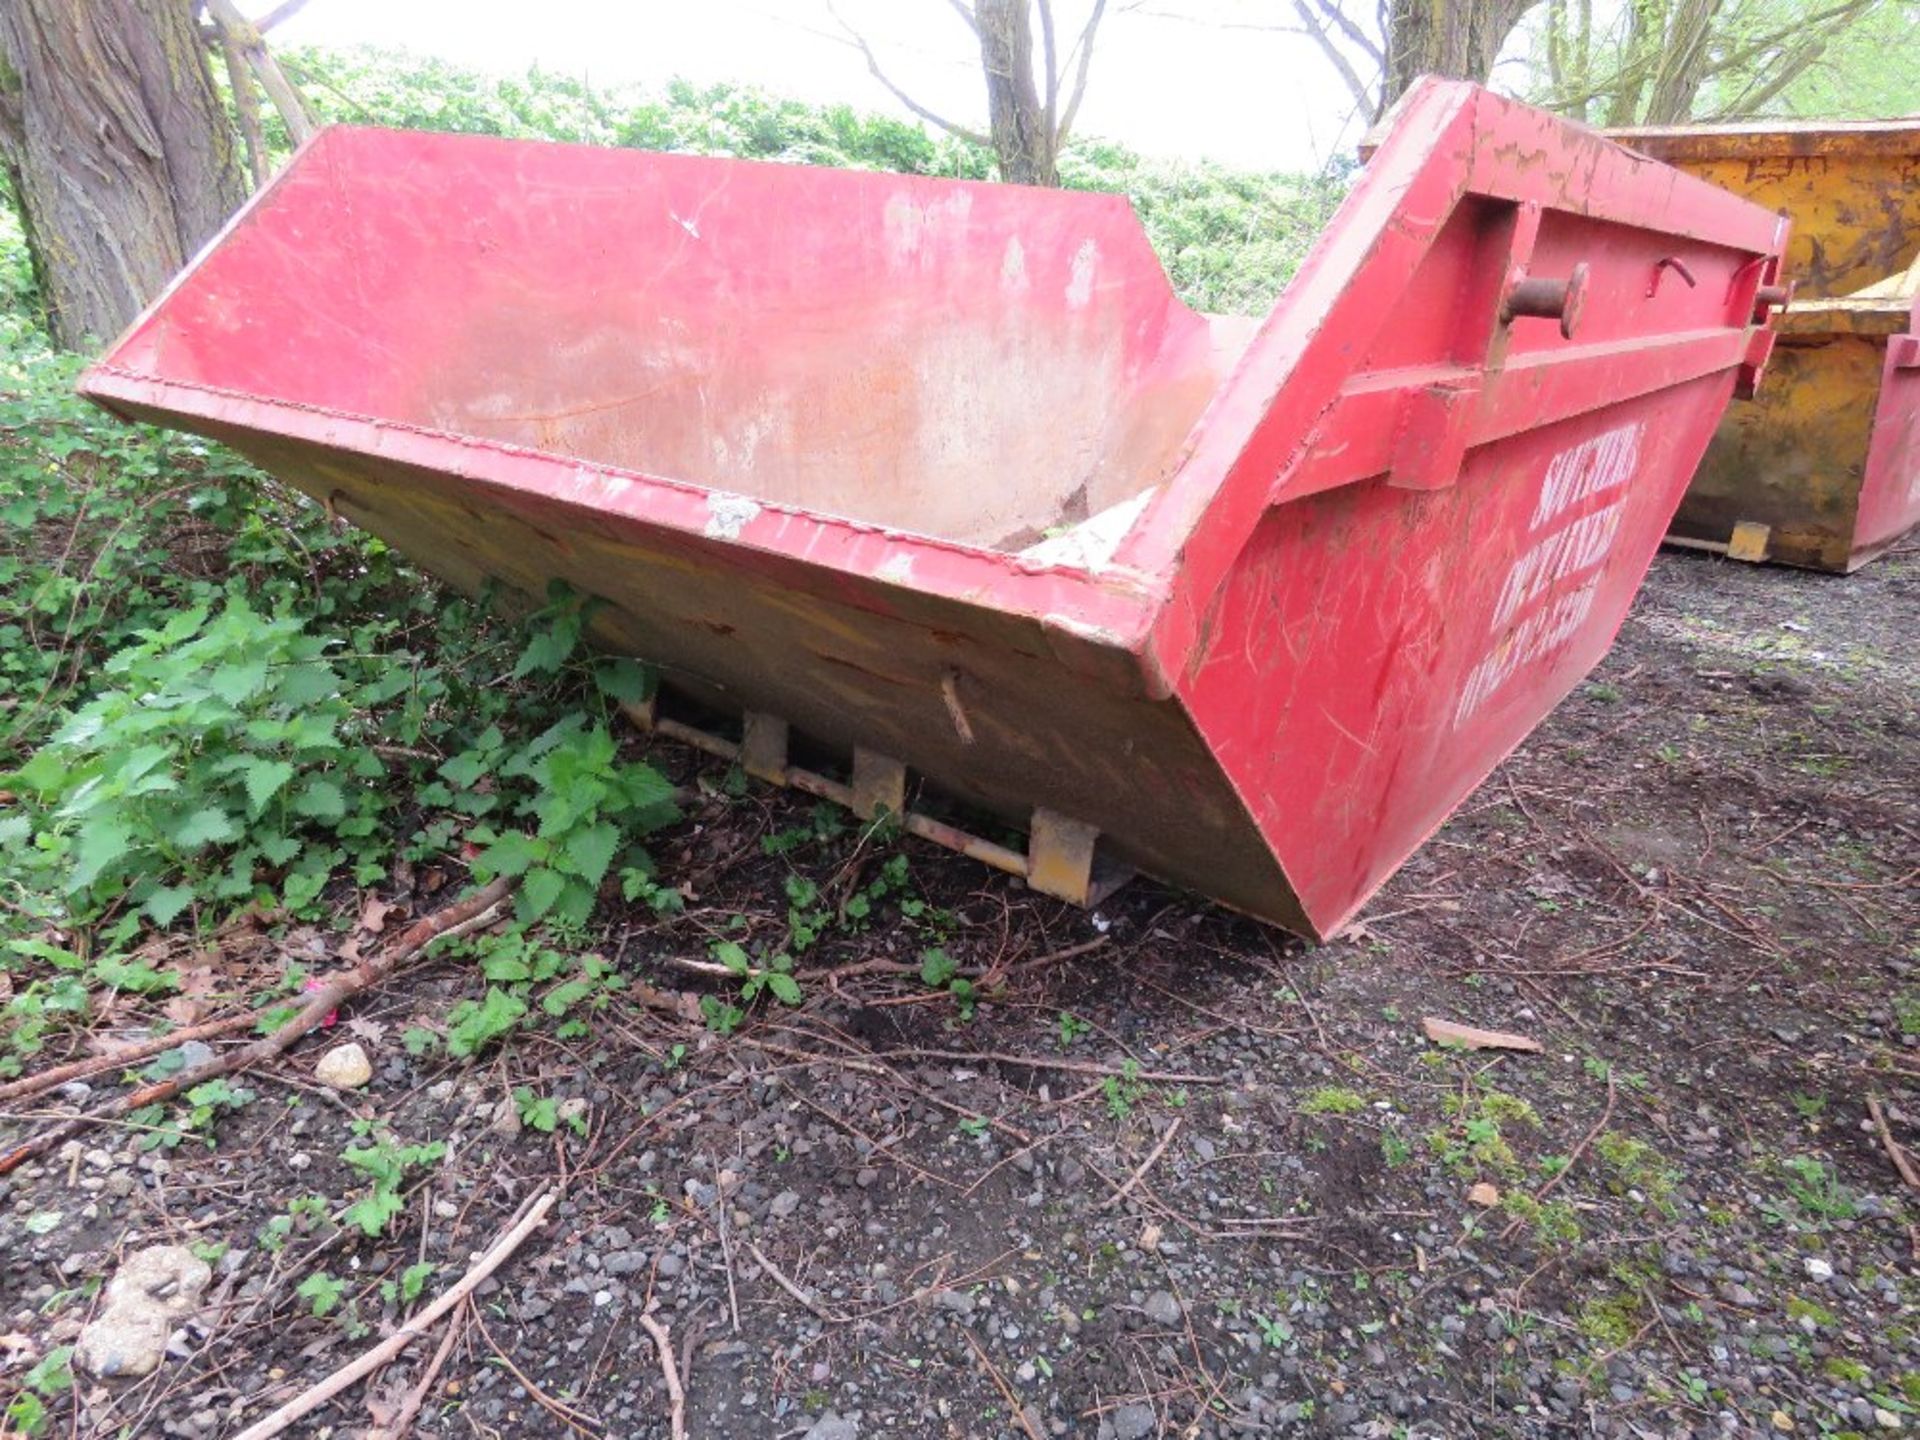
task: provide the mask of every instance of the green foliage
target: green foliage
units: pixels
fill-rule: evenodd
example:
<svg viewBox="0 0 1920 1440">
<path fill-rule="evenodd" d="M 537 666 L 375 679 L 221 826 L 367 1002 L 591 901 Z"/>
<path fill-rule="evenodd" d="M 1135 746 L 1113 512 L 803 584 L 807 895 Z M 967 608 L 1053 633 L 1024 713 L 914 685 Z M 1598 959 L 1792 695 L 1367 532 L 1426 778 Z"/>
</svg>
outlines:
<svg viewBox="0 0 1920 1440">
<path fill-rule="evenodd" d="M 0 1077 L 20 1074 L 23 1060 L 43 1048 L 49 1036 L 70 1025 L 77 1025 L 92 1009 L 92 993 L 79 972 L 87 971 L 86 961 L 68 951 L 42 941 L 22 939 L 11 942 L 7 950 L 0 953 L 0 973 L 25 972 L 36 960 L 41 973 L 14 983 L 13 994 L 0 1009 Z"/>
<path fill-rule="evenodd" d="M 259 1242 L 266 1251 L 274 1253 L 281 1251 L 290 1237 L 310 1233 L 330 1220 L 331 1208 L 323 1196 L 305 1195 L 290 1200 L 283 1213 L 270 1218 L 259 1232 Z"/>
<path fill-rule="evenodd" d="M 202 1136 L 210 1149 L 214 1144 L 212 1132 L 217 1117 L 223 1110 L 243 1108 L 255 1099 L 255 1091 L 234 1085 L 224 1078 L 215 1078 L 189 1089 L 182 1098 L 182 1103 L 169 1118 L 166 1105 L 150 1105 L 131 1112 L 130 1120 L 145 1128 L 137 1143 L 143 1149 L 175 1149 L 190 1133 Z"/>
<path fill-rule="evenodd" d="M 1102 1095 L 1111 1116 L 1116 1120 L 1124 1120 L 1131 1116 L 1134 1108 L 1147 1094 L 1147 1086 L 1137 1079 L 1139 1067 L 1135 1061 L 1129 1059 L 1123 1062 L 1121 1076 L 1109 1075 L 1102 1081 Z"/>
<path fill-rule="evenodd" d="M 311 1313 L 316 1319 L 322 1319 L 337 1309 L 345 1295 L 346 1283 L 325 1271 L 317 1271 L 305 1278 L 295 1291 L 297 1297 L 308 1302 Z"/>
<path fill-rule="evenodd" d="M 1300 1103 L 1299 1110 L 1303 1115 L 1323 1115 L 1350 1116 L 1363 1110 L 1366 1105 L 1365 1097 L 1353 1090 L 1342 1087 L 1320 1087 L 1309 1093 Z"/>
<path fill-rule="evenodd" d="M 410 1170 L 438 1163 L 446 1155 L 446 1145 L 439 1141 L 404 1146 L 385 1133 L 373 1137 L 370 1144 L 344 1149 L 340 1158 L 350 1167 L 363 1173 L 370 1183 L 367 1192 L 346 1209 L 342 1217 L 372 1239 L 382 1235 L 404 1206 L 401 1190 Z"/>
<path fill-rule="evenodd" d="M 551 1097 L 539 1096 L 527 1086 L 517 1086 L 512 1093 L 518 1117 L 523 1125 L 542 1134 L 552 1134 L 557 1130 L 559 1122 L 558 1103 Z"/>
<path fill-rule="evenodd" d="M 743 1005 L 751 1005 L 764 990 L 784 1005 L 795 1006 L 802 1002 L 802 990 L 792 974 L 794 962 L 789 954 L 778 952 L 764 957 L 758 966 L 737 942 L 721 941 L 712 946 L 713 956 L 740 980 L 739 993 Z"/>
<path fill-rule="evenodd" d="M 236 903 L 261 896 L 261 879 L 272 876 L 294 907 L 311 900 L 342 855 L 330 842 L 365 838 L 378 822 L 385 766 L 367 749 L 348 750 L 348 738 L 362 712 L 386 697 L 353 689 L 327 658 L 328 643 L 308 634 L 299 619 L 263 617 L 237 596 L 216 613 L 197 606 L 138 636 L 103 666 L 107 682 L 31 759 L 2 782 L 29 797 L 31 810 L 6 822 L 44 868 L 51 869 L 76 918 L 91 921 L 116 908 L 140 908 L 154 924 L 167 925 L 198 898 Z"/>
<path fill-rule="evenodd" d="M 1862 0 L 1811 8 L 1795 0 L 1726 0 L 1706 10 L 1677 0 L 1635 0 L 1631 3 L 1547 1 L 1520 28 L 1526 44 L 1524 95 L 1579 120 L 1608 125 L 1660 124 L 1773 116 L 1879 118 L 1911 112 L 1920 102 L 1920 76 L 1906 58 L 1920 38 L 1920 5 Z"/>
<path fill-rule="evenodd" d="M 425 1283 L 433 1274 L 436 1268 L 432 1262 L 420 1261 L 406 1267 L 397 1282 L 391 1280 L 383 1281 L 380 1288 L 382 1299 L 389 1305 L 397 1303 L 410 1306 L 418 1300 L 424 1291 Z"/>
<path fill-rule="evenodd" d="M 1801 1216 L 1817 1224 L 1852 1219 L 1857 1211 L 1852 1191 L 1840 1180 L 1833 1166 L 1813 1156 L 1802 1155 L 1785 1158 L 1779 1165 L 1785 1189 Z"/>
<path fill-rule="evenodd" d="M 1681 1177 L 1662 1161 L 1657 1152 L 1648 1143 L 1609 1129 L 1595 1138 L 1594 1149 L 1608 1172 L 1610 1186 L 1617 1194 L 1636 1189 L 1651 1205 L 1663 1210 L 1671 1210 L 1673 1194 Z"/>
<path fill-rule="evenodd" d="M 449 1014 L 446 1041 L 449 1054 L 457 1058 L 466 1058 L 477 1054 L 516 1028 L 527 1012 L 526 1001 L 500 986 L 489 986 L 481 1000 L 462 1000 Z"/>
<path fill-rule="evenodd" d="M 36 1436 L 46 1432 L 48 1421 L 47 1402 L 56 1399 L 74 1385 L 71 1364 L 73 1346 L 63 1346 L 53 1348 L 22 1376 L 20 1390 L 8 1404 L 4 1417 L 12 1429 L 25 1436 Z"/>
<path fill-rule="evenodd" d="M 971 979 L 958 974 L 958 964 L 942 948 L 935 947 L 923 950 L 920 975 L 922 982 L 932 989 L 944 990 L 954 998 L 962 1021 L 973 1019 L 979 999 L 978 988 Z"/>
</svg>

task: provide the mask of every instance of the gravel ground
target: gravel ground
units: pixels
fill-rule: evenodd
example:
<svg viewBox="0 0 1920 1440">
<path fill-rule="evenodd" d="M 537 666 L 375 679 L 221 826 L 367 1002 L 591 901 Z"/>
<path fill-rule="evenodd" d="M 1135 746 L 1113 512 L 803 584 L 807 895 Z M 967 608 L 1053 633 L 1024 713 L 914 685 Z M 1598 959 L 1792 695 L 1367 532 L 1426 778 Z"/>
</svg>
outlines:
<svg viewBox="0 0 1920 1440">
<path fill-rule="evenodd" d="M 684 915 L 627 914 L 584 943 L 612 967 L 591 1005 L 519 1030 L 472 1062 L 408 1052 L 486 986 L 472 965 L 441 959 L 364 999 L 334 1027 L 217 1099 L 86 1138 L 0 1183 L 0 1396 L 103 1307 L 102 1282 L 147 1246 L 188 1246 L 212 1271 L 154 1374 L 49 1395 L 50 1434 L 226 1437 L 370 1347 L 492 1245 L 534 1195 L 558 1187 L 553 1212 L 456 1318 L 290 1433 L 387 1435 L 417 1388 L 419 1436 L 670 1435 L 668 1383 L 649 1326 L 664 1327 L 688 1435 L 708 1437 L 1870 1435 L 1920 1427 L 1920 1200 L 1895 1169 L 1896 1146 L 1920 1147 L 1920 718 L 1919 563 L 1909 552 L 1845 580 L 1665 554 L 1607 662 L 1392 883 L 1348 937 L 1315 950 L 1193 899 L 1137 883 L 1088 916 L 915 842 L 882 847 L 788 795 L 738 787 L 665 745 L 651 757 L 714 794 L 659 850 L 692 895 Z M 697 999 L 725 988 L 685 965 L 719 937 L 780 939 L 811 911 L 824 933 L 799 961 L 800 1006 L 759 1003 L 729 1036 L 700 1022 Z M 404 1172 L 385 1234 L 370 1239 L 342 1213 L 373 1177 L 340 1155 L 443 1141 Z M 242 932 L 179 965 L 241 976 L 335 948 L 343 937 Z M 1422 1033 L 1426 1016 L 1522 1033 L 1538 1052 L 1446 1049 Z M 324 1051 L 350 1040 L 371 1058 L 371 1083 L 342 1093 L 314 1081 Z M 73 1088 L 7 1112 L 1 1142 L 86 1097 Z M 936 946 L 973 988 L 931 990 L 918 971 Z M 395 912 L 439 903 L 398 888 Z M 171 1124 L 185 1139 L 141 1148 Z"/>
</svg>

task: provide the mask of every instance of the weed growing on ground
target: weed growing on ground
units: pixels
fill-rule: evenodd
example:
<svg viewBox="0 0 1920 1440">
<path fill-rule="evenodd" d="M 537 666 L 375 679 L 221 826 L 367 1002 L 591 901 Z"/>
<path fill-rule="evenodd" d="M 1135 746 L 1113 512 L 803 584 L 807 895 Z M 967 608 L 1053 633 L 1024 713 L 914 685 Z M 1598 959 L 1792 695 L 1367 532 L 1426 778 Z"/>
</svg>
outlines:
<svg viewBox="0 0 1920 1440">
<path fill-rule="evenodd" d="M 1321 1115 L 1350 1116 L 1364 1110 L 1367 1103 L 1364 1096 L 1353 1090 L 1340 1087 L 1320 1087 L 1310 1092 L 1298 1105 L 1299 1112 L 1304 1115 Z"/>
<path fill-rule="evenodd" d="M 37 1436 L 45 1433 L 49 1422 L 47 1406 L 73 1386 L 71 1365 L 73 1346 L 59 1346 L 49 1351 L 21 1377 L 21 1388 L 8 1404 L 3 1416 L 11 1430 L 25 1436 Z"/>
<path fill-rule="evenodd" d="M 1122 1075 L 1108 1075 L 1102 1083 L 1102 1093 L 1110 1115 L 1116 1120 L 1123 1121 L 1130 1117 L 1135 1106 L 1145 1097 L 1148 1087 L 1137 1079 L 1139 1067 L 1135 1061 L 1128 1059 L 1122 1063 Z"/>
<path fill-rule="evenodd" d="M 341 1161 L 365 1175 L 370 1183 L 367 1191 L 344 1211 L 342 1218 L 369 1238 L 380 1237 L 403 1208 L 402 1187 L 411 1171 L 439 1163 L 448 1152 L 444 1142 L 435 1141 L 422 1144 L 402 1144 L 389 1133 L 377 1131 L 367 1122 L 355 1122 L 355 1129 L 368 1143 L 341 1151 Z"/>
<path fill-rule="evenodd" d="M 1787 1196 L 1791 1201 L 1798 1217 L 1818 1228 L 1837 1221 L 1851 1220 L 1858 1211 L 1851 1190 L 1841 1182 L 1835 1169 L 1828 1163 L 1812 1156 L 1801 1155 L 1784 1158 L 1779 1164 L 1778 1171 Z M 1781 1222 L 1786 1219 L 1777 1205 L 1768 1205 L 1766 1209 L 1771 1218 Z"/>
<path fill-rule="evenodd" d="M 1593 1143 L 1594 1150 L 1606 1168 L 1609 1188 L 1615 1194 L 1638 1192 L 1651 1205 L 1665 1214 L 1673 1211 L 1673 1194 L 1679 1183 L 1680 1175 L 1664 1162 L 1649 1144 L 1618 1131 L 1608 1130 L 1597 1136 Z"/>
</svg>

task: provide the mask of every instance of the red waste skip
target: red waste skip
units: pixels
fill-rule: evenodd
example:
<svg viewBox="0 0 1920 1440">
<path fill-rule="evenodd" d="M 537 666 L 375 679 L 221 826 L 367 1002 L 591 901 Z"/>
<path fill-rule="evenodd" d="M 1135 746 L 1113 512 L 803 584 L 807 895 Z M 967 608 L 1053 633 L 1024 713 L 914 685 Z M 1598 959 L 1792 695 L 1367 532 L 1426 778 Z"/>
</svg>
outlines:
<svg viewBox="0 0 1920 1440">
<path fill-rule="evenodd" d="M 1085 903 L 1131 866 L 1313 936 L 1334 933 L 1608 647 L 1735 384 L 1765 358 L 1754 293 L 1775 278 L 1784 221 L 1576 127 L 1460 83 L 1418 85 L 1317 247 L 1266 320 L 1198 315 L 1177 301 L 1128 204 L 1116 197 L 618 150 L 346 128 L 320 134 L 80 383 L 110 410 L 225 441 L 466 591 L 492 578 L 537 597 L 556 578 L 598 598 L 597 643 L 659 664 L 665 691 L 639 718 L 735 758 L 750 772 L 876 812 Z M 984 809 L 1028 829 L 1024 850 L 972 838 L 927 813 L 931 796 L 948 816 Z M 735 740 L 687 724 L 691 706 L 745 717 Z M 797 766 L 790 735 L 827 758 Z"/>
</svg>

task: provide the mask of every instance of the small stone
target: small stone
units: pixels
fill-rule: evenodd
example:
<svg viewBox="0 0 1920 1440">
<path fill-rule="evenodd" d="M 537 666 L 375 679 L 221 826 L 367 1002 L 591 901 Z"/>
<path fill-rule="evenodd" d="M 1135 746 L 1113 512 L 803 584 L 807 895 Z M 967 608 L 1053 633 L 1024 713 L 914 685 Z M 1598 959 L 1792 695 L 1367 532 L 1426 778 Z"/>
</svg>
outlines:
<svg viewBox="0 0 1920 1440">
<path fill-rule="evenodd" d="M 648 1252 L 643 1250 L 625 1250 L 609 1254 L 600 1262 L 603 1274 L 619 1277 L 642 1272 L 651 1266 L 651 1258 Z"/>
<path fill-rule="evenodd" d="M 842 1417 L 830 1410 L 825 1413 L 804 1433 L 803 1440 L 858 1440 L 859 1428 L 856 1418 Z"/>
<path fill-rule="evenodd" d="M 967 1292 L 946 1289 L 938 1292 L 932 1297 L 933 1304 L 944 1310 L 964 1316 L 971 1315 L 977 1306 L 973 1296 Z"/>
<path fill-rule="evenodd" d="M 1131 1403 L 1120 1407 L 1113 1412 L 1110 1418 L 1114 1434 L 1118 1440 L 1142 1440 L 1158 1431 L 1158 1419 L 1153 1406 L 1142 1403 Z"/>
<path fill-rule="evenodd" d="M 1501 1198 L 1501 1193 L 1495 1185 L 1483 1181 L 1472 1186 L 1467 1195 L 1469 1203 L 1480 1208 L 1487 1209 L 1499 1205 Z"/>
<path fill-rule="evenodd" d="M 1732 1282 L 1723 1282 L 1718 1288 L 1719 1297 L 1727 1303 L 1744 1308 L 1754 1308 L 1759 1306 L 1760 1302 L 1757 1296 L 1743 1284 Z"/>
<path fill-rule="evenodd" d="M 1792 1432 L 1795 1428 L 1793 1420 L 1784 1410 L 1775 1409 L 1770 1416 L 1770 1422 L 1775 1430 L 1784 1433 Z"/>
<path fill-rule="evenodd" d="M 315 1078 L 321 1083 L 335 1089 L 344 1090 L 358 1089 L 369 1083 L 373 1074 L 372 1066 L 364 1048 L 360 1044 L 351 1042 L 331 1048 L 322 1056 L 315 1069 Z"/>
<path fill-rule="evenodd" d="M 583 1097 L 570 1097 L 560 1101 L 556 1108 L 557 1120 L 561 1125 L 575 1126 L 584 1122 L 590 1112 L 590 1103 Z"/>
<path fill-rule="evenodd" d="M 137 1251 L 126 1258 L 106 1288 L 101 1312 L 82 1330 L 73 1356 L 77 1364 L 99 1378 L 136 1377 L 151 1374 L 166 1356 L 168 1339 L 177 1320 L 195 1310 L 212 1275 L 211 1268 L 185 1247 L 161 1245 Z"/>
<path fill-rule="evenodd" d="M 1182 1308 L 1170 1293 L 1163 1291 L 1155 1291 L 1146 1300 L 1143 1310 L 1148 1319 L 1161 1328 L 1173 1328 L 1179 1326 L 1183 1318 Z"/>
<path fill-rule="evenodd" d="M 1804 1267 L 1808 1277 L 1816 1281 L 1825 1281 L 1831 1279 L 1834 1273 L 1833 1266 L 1827 1260 L 1815 1257 L 1809 1257 L 1804 1262 Z"/>
<path fill-rule="evenodd" d="M 673 1278 L 682 1273 L 686 1263 L 684 1257 L 669 1251 L 661 1254 L 657 1263 L 657 1273 L 664 1278 Z"/>
<path fill-rule="evenodd" d="M 1875 1407 L 1874 1412 L 1874 1421 L 1880 1428 L 1890 1430 L 1897 1430 L 1902 1428 L 1903 1423 L 1899 1415 L 1883 1408 Z"/>
<path fill-rule="evenodd" d="M 784 1220 L 793 1214 L 800 1205 L 801 1198 L 798 1192 L 793 1190 L 786 1190 L 774 1197 L 769 1206 L 769 1212 L 773 1218 Z"/>
<path fill-rule="evenodd" d="M 876 1168 L 866 1167 L 858 1171 L 856 1177 L 856 1183 L 859 1188 L 864 1189 L 870 1188 L 879 1180 L 879 1172 Z"/>
</svg>

